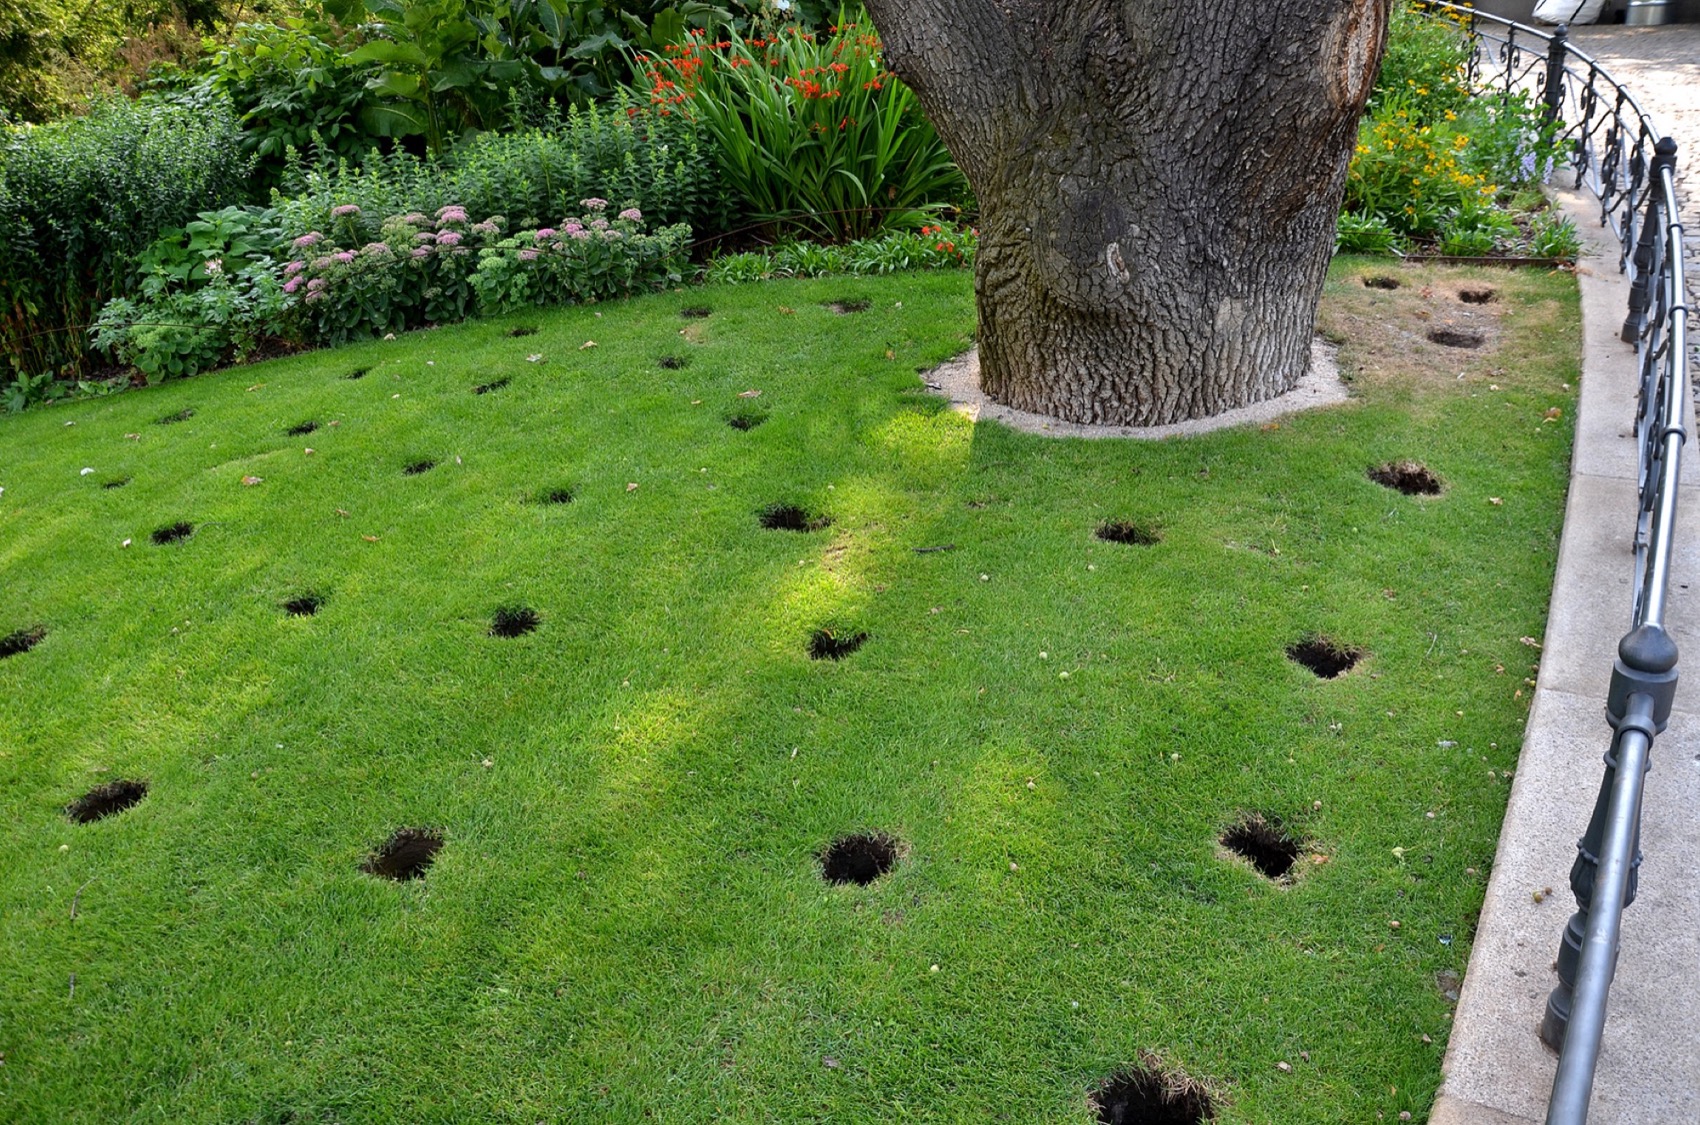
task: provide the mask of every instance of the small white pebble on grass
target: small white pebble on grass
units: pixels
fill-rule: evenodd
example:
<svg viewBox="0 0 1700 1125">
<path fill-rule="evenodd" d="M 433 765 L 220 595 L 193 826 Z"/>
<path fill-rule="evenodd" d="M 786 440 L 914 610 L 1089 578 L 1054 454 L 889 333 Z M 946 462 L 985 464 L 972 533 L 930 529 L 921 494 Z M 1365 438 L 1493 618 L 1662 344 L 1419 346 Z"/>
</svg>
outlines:
<svg viewBox="0 0 1700 1125">
<path fill-rule="evenodd" d="M 979 580 L 983 582 L 989 582 L 989 575 L 985 573 L 981 573 L 979 576 Z"/>
<path fill-rule="evenodd" d="M 480 763 L 482 767 L 487 769 L 493 767 L 494 763 L 491 758 L 485 757 Z"/>
<path fill-rule="evenodd" d="M 96 470 L 91 467 L 85 467 L 80 470 L 79 476 L 83 476 L 93 474 Z"/>
<path fill-rule="evenodd" d="M 1048 660 L 1048 652 L 1044 651 L 1040 651 L 1038 655 L 1040 660 Z"/>
<path fill-rule="evenodd" d="M 61 852 L 67 852 L 71 849 L 69 844 L 61 844 L 58 850 Z"/>
<path fill-rule="evenodd" d="M 931 964 L 929 972 L 936 973 L 940 971 L 940 966 L 937 964 Z"/>
<path fill-rule="evenodd" d="M 126 538 L 121 542 L 121 548 L 128 548 L 132 543 L 132 539 Z"/>
</svg>

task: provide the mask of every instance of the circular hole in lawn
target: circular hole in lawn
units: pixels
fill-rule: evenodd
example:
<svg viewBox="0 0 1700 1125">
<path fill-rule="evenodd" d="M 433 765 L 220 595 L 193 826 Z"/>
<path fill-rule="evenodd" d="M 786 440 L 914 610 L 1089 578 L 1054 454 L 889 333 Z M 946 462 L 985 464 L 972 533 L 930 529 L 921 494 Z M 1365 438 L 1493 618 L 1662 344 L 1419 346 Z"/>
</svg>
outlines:
<svg viewBox="0 0 1700 1125">
<path fill-rule="evenodd" d="M 304 436 L 315 432 L 320 427 L 316 421 L 308 420 L 291 427 L 285 431 L 286 436 Z"/>
<path fill-rule="evenodd" d="M 854 632 L 829 628 L 819 628 L 811 634 L 808 647 L 810 658 L 817 660 L 838 660 L 853 653 L 863 645 L 868 638 L 866 632 Z"/>
<path fill-rule="evenodd" d="M 110 479 L 102 483 L 101 488 L 108 490 L 121 488 L 130 483 L 132 478 L 127 476 Z"/>
<path fill-rule="evenodd" d="M 1161 542 L 1161 536 L 1154 526 L 1146 523 L 1129 521 L 1111 521 L 1100 524 L 1095 533 L 1098 539 L 1110 542 L 1133 545 L 1148 546 Z"/>
<path fill-rule="evenodd" d="M 192 408 L 185 408 L 177 412 L 164 416 L 156 420 L 156 424 L 163 425 L 173 424 L 185 421 L 194 416 L 196 411 Z"/>
<path fill-rule="evenodd" d="M 324 598 L 316 593 L 308 592 L 289 599 L 283 603 L 283 608 L 290 616 L 311 616 L 317 613 L 324 603 Z"/>
<path fill-rule="evenodd" d="M 1190 1079 L 1148 1065 L 1119 1072 L 1105 1080 L 1089 1097 L 1089 1103 L 1096 1114 L 1095 1120 L 1106 1125 L 1194 1125 L 1214 1119 L 1214 1109 L 1206 1092 Z"/>
<path fill-rule="evenodd" d="M 1401 284 L 1399 280 L 1393 277 L 1384 275 L 1375 275 L 1362 278 L 1362 283 L 1365 287 L 1382 290 L 1397 290 Z"/>
<path fill-rule="evenodd" d="M 835 314 L 846 315 L 864 312 L 871 307 L 871 299 L 859 298 L 861 299 L 846 299 L 823 302 L 824 306 Z"/>
<path fill-rule="evenodd" d="M 669 355 L 660 356 L 657 362 L 662 369 L 675 370 L 682 369 L 689 364 L 689 356 Z"/>
<path fill-rule="evenodd" d="M 1485 337 L 1480 331 L 1468 328 L 1442 325 L 1430 329 L 1425 336 L 1428 340 L 1443 346 L 1464 349 L 1477 349 L 1484 343 Z"/>
<path fill-rule="evenodd" d="M 536 334 L 538 330 L 535 326 L 523 325 L 514 327 L 507 332 L 507 335 L 512 338 L 519 338 L 531 336 Z"/>
<path fill-rule="evenodd" d="M 680 309 L 680 315 L 685 318 L 705 318 L 709 316 L 711 312 L 710 308 L 706 306 L 688 306 Z"/>
<path fill-rule="evenodd" d="M 504 638 L 515 638 L 533 632 L 540 622 L 540 615 L 533 609 L 523 606 L 500 607 L 494 611 L 488 632 L 490 636 Z"/>
<path fill-rule="evenodd" d="M 115 780 L 96 787 L 70 803 L 65 810 L 66 816 L 75 823 L 87 824 L 124 811 L 139 803 L 147 795 L 148 785 L 144 780 Z"/>
<path fill-rule="evenodd" d="M 1304 666 L 1320 678 L 1333 679 L 1351 669 L 1363 656 L 1362 650 L 1351 647 L 1324 636 L 1313 636 L 1289 646 L 1285 652 L 1289 659 Z"/>
<path fill-rule="evenodd" d="M 554 487 L 541 492 L 538 497 L 538 502 L 549 504 L 569 504 L 575 499 L 575 491 L 569 487 Z"/>
<path fill-rule="evenodd" d="M 27 653 L 48 635 L 45 626 L 37 625 L 29 628 L 16 630 L 0 639 L 0 659 Z"/>
<path fill-rule="evenodd" d="M 385 843 L 367 859 L 360 869 L 366 873 L 398 881 L 404 881 L 423 877 L 444 844 L 443 836 L 439 831 L 426 828 L 405 827 L 396 829 Z"/>
<path fill-rule="evenodd" d="M 808 532 L 821 530 L 831 525 L 830 517 L 813 515 L 802 507 L 784 504 L 772 504 L 761 510 L 758 517 L 763 529 Z"/>
<path fill-rule="evenodd" d="M 402 474 L 411 476 L 426 473 L 435 467 L 437 463 L 434 459 L 421 459 L 404 466 Z"/>
<path fill-rule="evenodd" d="M 1433 472 L 1418 462 L 1406 460 L 1387 463 L 1369 470 L 1368 475 L 1370 480 L 1406 495 L 1438 495 L 1441 491 L 1441 482 Z"/>
<path fill-rule="evenodd" d="M 820 855 L 823 877 L 830 883 L 866 885 L 890 871 L 897 858 L 898 852 L 897 842 L 885 834 L 876 832 L 847 835 L 833 841 Z"/>
<path fill-rule="evenodd" d="M 178 542 L 192 536 L 194 529 L 194 525 L 186 521 L 179 521 L 172 524 L 161 527 L 152 532 L 150 538 L 155 545 L 166 545 Z"/>
<path fill-rule="evenodd" d="M 478 385 L 473 388 L 473 394 L 482 395 L 505 388 L 511 383 L 511 377 L 503 377 L 488 383 Z"/>
<path fill-rule="evenodd" d="M 1258 814 L 1247 814 L 1222 835 L 1220 842 L 1225 848 L 1248 861 L 1266 878 L 1279 879 L 1287 875 L 1297 861 L 1302 847 L 1302 842 L 1285 831 L 1277 820 L 1269 820 Z"/>
<path fill-rule="evenodd" d="M 1465 288 L 1460 290 L 1459 297 L 1464 303 L 1475 304 L 1484 304 L 1493 302 L 1497 295 L 1496 290 L 1490 287 L 1480 287 L 1478 288 Z"/>
<path fill-rule="evenodd" d="M 737 431 L 749 431 L 760 425 L 767 420 L 768 416 L 764 411 L 752 408 L 744 408 L 729 413 L 726 417 L 726 424 Z"/>
<path fill-rule="evenodd" d="M 369 367 L 360 367 L 352 370 L 343 377 L 348 380 L 358 380 L 362 378 L 370 372 L 371 368 Z"/>
</svg>

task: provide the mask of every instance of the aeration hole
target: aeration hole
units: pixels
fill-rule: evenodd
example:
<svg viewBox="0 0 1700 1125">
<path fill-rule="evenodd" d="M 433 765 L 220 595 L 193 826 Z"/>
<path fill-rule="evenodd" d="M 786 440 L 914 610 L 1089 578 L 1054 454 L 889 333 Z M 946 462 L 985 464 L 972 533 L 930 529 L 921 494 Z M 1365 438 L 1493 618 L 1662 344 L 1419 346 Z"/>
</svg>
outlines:
<svg viewBox="0 0 1700 1125">
<path fill-rule="evenodd" d="M 371 368 L 369 367 L 360 367 L 353 370 L 346 374 L 343 378 L 350 380 L 358 380 L 362 378 L 370 372 Z"/>
<path fill-rule="evenodd" d="M 420 475 L 429 471 L 435 467 L 437 463 L 434 459 L 423 459 L 406 465 L 402 470 L 403 474 L 409 476 Z"/>
<path fill-rule="evenodd" d="M 1382 290 L 1396 290 L 1402 285 L 1398 279 L 1383 275 L 1363 277 L 1362 283 L 1365 287 Z"/>
<path fill-rule="evenodd" d="M 1497 295 L 1496 290 L 1490 287 L 1460 289 L 1459 297 L 1462 302 L 1473 304 L 1484 304 L 1493 302 Z"/>
<path fill-rule="evenodd" d="M 1307 638 L 1286 648 L 1287 657 L 1307 668 L 1320 678 L 1333 679 L 1351 669 L 1363 656 L 1362 650 L 1344 645 L 1328 637 L 1317 636 Z"/>
<path fill-rule="evenodd" d="M 177 412 L 164 416 L 156 420 L 156 424 L 163 425 L 173 424 L 185 421 L 194 416 L 196 411 L 192 408 L 185 408 Z"/>
<path fill-rule="evenodd" d="M 1247 860 L 1265 877 L 1274 880 L 1284 877 L 1296 863 L 1301 851 L 1301 842 L 1283 830 L 1278 821 L 1272 822 L 1257 814 L 1248 814 L 1224 833 L 1220 840 L 1224 847 Z"/>
<path fill-rule="evenodd" d="M 685 318 L 707 318 L 711 313 L 711 309 L 706 306 L 688 306 L 680 309 L 680 315 Z"/>
<path fill-rule="evenodd" d="M 1099 525 L 1095 532 L 1097 539 L 1123 544 L 1146 546 L 1154 545 L 1161 542 L 1161 535 L 1154 526 L 1142 522 L 1122 521 L 1110 521 Z"/>
<path fill-rule="evenodd" d="M 1367 474 L 1370 480 L 1406 495 L 1438 495 L 1441 491 L 1441 482 L 1433 472 L 1418 462 L 1407 460 L 1387 463 L 1370 469 Z"/>
<path fill-rule="evenodd" d="M 825 307 L 834 313 L 840 315 L 846 315 L 864 312 L 871 307 L 871 300 L 863 298 L 859 299 L 840 300 L 821 302 Z"/>
<path fill-rule="evenodd" d="M 831 519 L 825 516 L 813 515 L 803 508 L 794 505 L 774 504 L 762 509 L 758 518 L 763 529 L 808 532 L 821 530 L 831 525 Z"/>
<path fill-rule="evenodd" d="M 1096 1120 L 1104 1125 L 1194 1125 L 1214 1119 L 1214 1109 L 1207 1093 L 1195 1083 L 1183 1076 L 1165 1073 L 1153 1067 L 1145 1066 L 1122 1071 L 1106 1079 L 1089 1097 L 1090 1104 L 1096 1112 Z"/>
<path fill-rule="evenodd" d="M 29 628 L 16 630 L 0 639 L 0 659 L 27 653 L 48 635 L 45 626 L 37 625 Z"/>
<path fill-rule="evenodd" d="M 178 522 L 159 528 L 152 532 L 150 538 L 155 545 L 165 545 L 178 542 L 191 536 L 194 530 L 194 525 L 186 521 Z"/>
<path fill-rule="evenodd" d="M 506 638 L 516 638 L 532 632 L 536 629 L 540 621 L 540 616 L 535 610 L 525 606 L 498 607 L 494 612 L 488 634 L 493 637 Z"/>
<path fill-rule="evenodd" d="M 317 613 L 324 602 L 324 598 L 317 593 L 307 592 L 287 600 L 283 604 L 284 611 L 292 616 L 311 616 Z"/>
<path fill-rule="evenodd" d="M 817 660 L 838 660 L 857 651 L 869 637 L 866 633 L 822 628 L 816 630 L 811 634 L 808 649 L 811 658 Z"/>
<path fill-rule="evenodd" d="M 897 842 L 882 832 L 847 835 L 836 839 L 821 852 L 820 857 L 823 878 L 835 884 L 867 885 L 890 871 L 898 856 Z"/>
<path fill-rule="evenodd" d="M 507 334 L 510 338 L 519 338 L 531 336 L 536 334 L 538 330 L 535 326 L 516 326 L 508 331 Z"/>
<path fill-rule="evenodd" d="M 308 420 L 291 427 L 285 431 L 286 436 L 304 436 L 314 432 L 320 427 L 316 421 Z"/>
<path fill-rule="evenodd" d="M 366 873 L 398 881 L 405 881 L 423 877 L 444 844 L 443 835 L 437 829 L 404 827 L 395 830 L 386 842 L 367 859 L 360 869 Z"/>
<path fill-rule="evenodd" d="M 764 423 L 768 417 L 766 413 L 758 410 L 743 410 L 734 412 L 726 416 L 726 424 L 737 431 L 749 431 Z"/>
<path fill-rule="evenodd" d="M 489 383 L 477 385 L 473 389 L 473 394 L 482 395 L 505 388 L 511 383 L 511 377 L 503 377 Z"/>
<path fill-rule="evenodd" d="M 87 824 L 124 811 L 139 803 L 147 794 L 148 786 L 146 781 L 122 779 L 112 781 L 96 787 L 70 803 L 65 810 L 66 816 L 75 823 Z"/>
<path fill-rule="evenodd" d="M 131 477 L 126 476 L 110 479 L 102 483 L 101 487 L 106 490 L 118 489 L 124 487 L 131 482 Z"/>
<path fill-rule="evenodd" d="M 546 490 L 538 495 L 539 503 L 554 504 L 567 504 L 573 502 L 575 495 L 574 490 L 568 487 L 557 487 Z"/>
<path fill-rule="evenodd" d="M 677 370 L 685 368 L 689 362 L 689 356 L 663 355 L 657 361 L 661 368 L 669 370 Z"/>
<path fill-rule="evenodd" d="M 1481 332 L 1473 329 L 1444 326 L 1438 326 L 1427 331 L 1426 338 L 1430 341 L 1443 346 L 1464 349 L 1477 349 L 1484 343 L 1485 338 Z"/>
</svg>

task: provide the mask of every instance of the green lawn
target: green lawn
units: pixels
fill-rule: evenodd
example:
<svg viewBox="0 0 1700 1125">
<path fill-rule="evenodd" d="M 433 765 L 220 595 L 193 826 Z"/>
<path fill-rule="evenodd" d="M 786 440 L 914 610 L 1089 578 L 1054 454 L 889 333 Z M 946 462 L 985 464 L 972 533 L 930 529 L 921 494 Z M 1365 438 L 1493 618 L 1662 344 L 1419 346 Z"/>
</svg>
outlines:
<svg viewBox="0 0 1700 1125">
<path fill-rule="evenodd" d="M 964 348 L 974 325 L 969 277 L 959 273 L 711 288 L 418 333 L 0 420 L 0 635 L 46 627 L 39 644 L 0 662 L 0 1120 L 22 1122 L 1089 1122 L 1088 1090 L 1148 1052 L 1205 1083 L 1221 1122 L 1333 1123 L 1426 1115 L 1450 1024 L 1437 974 L 1463 972 L 1513 768 L 1554 564 L 1579 357 L 1574 283 L 1564 275 L 1406 270 L 1396 293 L 1358 284 L 1384 264 L 1338 262 L 1322 324 L 1346 343 L 1355 400 L 1279 424 L 1157 443 L 1055 441 L 972 424 L 924 394 L 917 371 Z M 1248 813 L 1279 821 L 1304 841 L 1294 879 L 1271 882 L 1218 843 Z M 886 832 L 901 853 L 891 873 L 866 886 L 826 884 L 818 855 L 835 836 Z M 393 883 L 361 866 L 401 826 L 437 829 L 446 841 L 424 879 Z M 1475 312 L 1491 339 L 1477 352 L 1422 343 L 1424 326 L 1465 311 L 1448 288 L 1474 276 L 1500 290 Z M 94 824 L 71 823 L 66 804 L 111 779 L 145 779 L 146 799 Z M 1284 655 L 1312 633 L 1364 650 L 1350 673 L 1323 681 Z M 1440 497 L 1406 497 L 1366 479 L 1372 465 L 1418 458 L 1445 481 Z M 763 530 L 757 513 L 782 502 L 832 520 L 817 531 Z M 1094 529 L 1116 519 L 1156 529 L 1155 546 L 1102 542 Z M 809 658 L 815 629 L 867 640 L 840 661 Z M 539 625 L 513 640 L 488 635 L 496 610 L 525 608 Z M 193 534 L 156 546 L 150 533 L 180 520 Z M 869 311 L 838 316 L 821 302 L 861 298 Z M 308 593 L 323 599 L 311 617 L 281 607 Z M 743 432 L 725 422 L 741 408 L 766 418 Z"/>
</svg>

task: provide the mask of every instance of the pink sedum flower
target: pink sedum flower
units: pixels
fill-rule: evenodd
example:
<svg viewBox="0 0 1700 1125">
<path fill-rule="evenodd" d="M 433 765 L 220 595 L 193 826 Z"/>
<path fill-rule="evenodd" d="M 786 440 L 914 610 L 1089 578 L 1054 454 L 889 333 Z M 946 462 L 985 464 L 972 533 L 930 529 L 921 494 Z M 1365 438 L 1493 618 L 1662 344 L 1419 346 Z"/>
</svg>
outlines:
<svg viewBox="0 0 1700 1125">
<path fill-rule="evenodd" d="M 312 268 L 315 272 L 322 271 L 329 268 L 333 263 L 333 259 L 328 256 L 322 256 L 315 259 L 312 264 Z"/>
<path fill-rule="evenodd" d="M 331 213 L 333 217 L 339 218 L 357 215 L 361 214 L 361 209 L 357 205 L 349 204 L 345 204 L 333 208 Z"/>
<path fill-rule="evenodd" d="M 411 252 L 411 257 L 416 260 L 422 260 L 431 256 L 431 247 L 421 246 L 414 248 Z"/>
<path fill-rule="evenodd" d="M 555 237 L 558 232 L 552 228 L 541 228 L 534 232 L 534 239 L 539 242 Z"/>
<path fill-rule="evenodd" d="M 606 209 L 608 205 L 608 201 L 600 198 L 591 197 L 580 201 L 580 205 L 587 210 L 598 211 L 602 211 Z"/>
<path fill-rule="evenodd" d="M 313 231 L 299 237 L 294 240 L 292 245 L 296 248 L 302 249 L 314 246 L 323 240 L 323 236 L 319 232 Z"/>
<path fill-rule="evenodd" d="M 316 292 L 321 291 L 326 288 L 327 283 L 324 278 L 313 278 L 307 282 L 307 287 L 310 292 Z"/>
<path fill-rule="evenodd" d="M 293 294 L 299 289 L 304 279 L 298 276 L 292 276 L 283 284 L 283 291 L 288 294 Z"/>
<path fill-rule="evenodd" d="M 564 225 L 563 230 L 570 235 L 576 234 L 585 228 L 578 222 L 568 222 Z"/>
<path fill-rule="evenodd" d="M 292 278 L 301 272 L 307 267 L 305 261 L 296 260 L 288 263 L 285 268 L 284 273 L 286 278 Z"/>
<path fill-rule="evenodd" d="M 350 251 L 342 251 L 333 256 L 336 261 L 345 264 L 352 263 L 355 259 L 355 254 Z"/>
<path fill-rule="evenodd" d="M 619 219 L 634 222 L 642 221 L 642 212 L 636 208 L 629 208 L 620 212 L 618 216 Z"/>
<path fill-rule="evenodd" d="M 438 233 L 437 238 L 438 245 L 452 247 L 457 245 L 462 239 L 462 235 L 452 230 L 443 230 Z"/>
<path fill-rule="evenodd" d="M 518 254 L 518 258 L 523 261 L 531 261 L 536 259 L 541 255 L 537 249 L 527 248 L 519 250 Z"/>
</svg>

